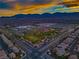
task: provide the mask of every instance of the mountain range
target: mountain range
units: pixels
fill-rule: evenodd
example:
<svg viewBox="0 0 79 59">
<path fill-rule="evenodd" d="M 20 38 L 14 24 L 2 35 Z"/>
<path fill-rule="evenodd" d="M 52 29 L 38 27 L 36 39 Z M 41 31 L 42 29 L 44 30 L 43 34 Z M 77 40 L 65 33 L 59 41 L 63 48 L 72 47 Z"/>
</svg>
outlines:
<svg viewBox="0 0 79 59">
<path fill-rule="evenodd" d="M 74 23 L 79 23 L 79 13 L 75 12 L 77 13 L 62 13 L 48 14 L 49 13 L 41 14 L 26 14 L 28 15 L 24 14 L 18 14 L 14 16 L 6 17 L 0 17 L 0 24 L 1 26 L 6 24 L 9 25 L 16 26 L 30 24 L 43 23 L 69 23 L 67 24 Z"/>
</svg>

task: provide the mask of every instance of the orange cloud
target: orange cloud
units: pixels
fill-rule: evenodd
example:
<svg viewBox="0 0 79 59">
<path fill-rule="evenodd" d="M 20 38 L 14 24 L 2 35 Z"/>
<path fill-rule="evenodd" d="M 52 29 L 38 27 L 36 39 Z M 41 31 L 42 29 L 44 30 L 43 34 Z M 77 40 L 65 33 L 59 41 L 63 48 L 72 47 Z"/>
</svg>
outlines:
<svg viewBox="0 0 79 59">
<path fill-rule="evenodd" d="M 79 1 L 77 0 L 65 0 L 61 1 L 57 0 L 51 0 L 51 2 L 42 4 L 22 4 L 18 2 L 15 2 L 19 0 L 2 0 L 8 2 L 11 6 L 11 8 L 10 9 L 6 9 L 4 10 L 0 9 L 0 15 L 3 16 L 10 16 L 18 14 L 36 14 L 49 13 L 50 12 L 51 13 L 49 10 L 50 7 L 51 11 L 53 7 L 61 5 L 64 6 L 62 5 L 67 6 L 65 7 L 69 9 L 65 10 L 66 9 L 62 8 L 63 9 L 57 8 L 58 11 L 67 12 L 79 12 L 78 8 L 79 10 L 79 6 L 72 6 L 72 4 L 76 5 L 74 4 L 79 4 Z M 54 13 L 54 11 L 51 12 Z M 70 7 L 69 8 L 69 6 L 70 6 Z M 46 9 L 46 10 L 45 11 L 45 9 Z M 49 12 L 48 13 L 48 11 L 49 11 Z"/>
</svg>

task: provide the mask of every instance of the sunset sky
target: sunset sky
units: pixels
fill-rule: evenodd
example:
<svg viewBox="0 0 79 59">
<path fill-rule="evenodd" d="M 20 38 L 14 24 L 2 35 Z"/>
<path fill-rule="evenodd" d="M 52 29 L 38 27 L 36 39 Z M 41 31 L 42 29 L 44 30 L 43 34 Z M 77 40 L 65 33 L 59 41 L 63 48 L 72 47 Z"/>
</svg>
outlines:
<svg viewBox="0 0 79 59">
<path fill-rule="evenodd" d="M 37 14 L 50 13 L 52 14 L 57 12 L 66 13 L 75 12 L 79 12 L 79 0 L 0 0 L 0 16 L 12 16 L 18 14 Z"/>
</svg>

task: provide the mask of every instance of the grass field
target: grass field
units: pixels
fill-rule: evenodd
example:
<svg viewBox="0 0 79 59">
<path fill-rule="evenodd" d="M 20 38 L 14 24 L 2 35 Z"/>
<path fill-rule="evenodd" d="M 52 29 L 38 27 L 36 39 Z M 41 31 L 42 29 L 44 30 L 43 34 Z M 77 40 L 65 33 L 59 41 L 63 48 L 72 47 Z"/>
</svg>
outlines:
<svg viewBox="0 0 79 59">
<path fill-rule="evenodd" d="M 46 39 L 44 38 L 55 37 L 57 35 L 58 31 L 54 30 L 50 30 L 46 32 L 42 32 L 37 30 L 35 31 L 30 31 L 23 36 L 25 40 L 31 41 L 33 44 L 41 42 L 41 40 Z"/>
</svg>

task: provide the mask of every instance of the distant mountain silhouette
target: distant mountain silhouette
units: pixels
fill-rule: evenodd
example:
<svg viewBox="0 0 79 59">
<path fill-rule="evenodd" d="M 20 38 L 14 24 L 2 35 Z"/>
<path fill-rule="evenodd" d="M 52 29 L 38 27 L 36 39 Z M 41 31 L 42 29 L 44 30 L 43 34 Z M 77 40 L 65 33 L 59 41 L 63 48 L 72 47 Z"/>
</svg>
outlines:
<svg viewBox="0 0 79 59">
<path fill-rule="evenodd" d="M 50 14 L 46 13 L 44 14 L 27 14 L 29 15 L 22 14 L 18 14 L 14 16 L 8 17 L 0 17 L 0 25 L 5 25 L 5 24 L 17 26 L 20 25 L 32 24 L 41 23 L 79 23 L 79 13 L 60 13 Z"/>
</svg>

